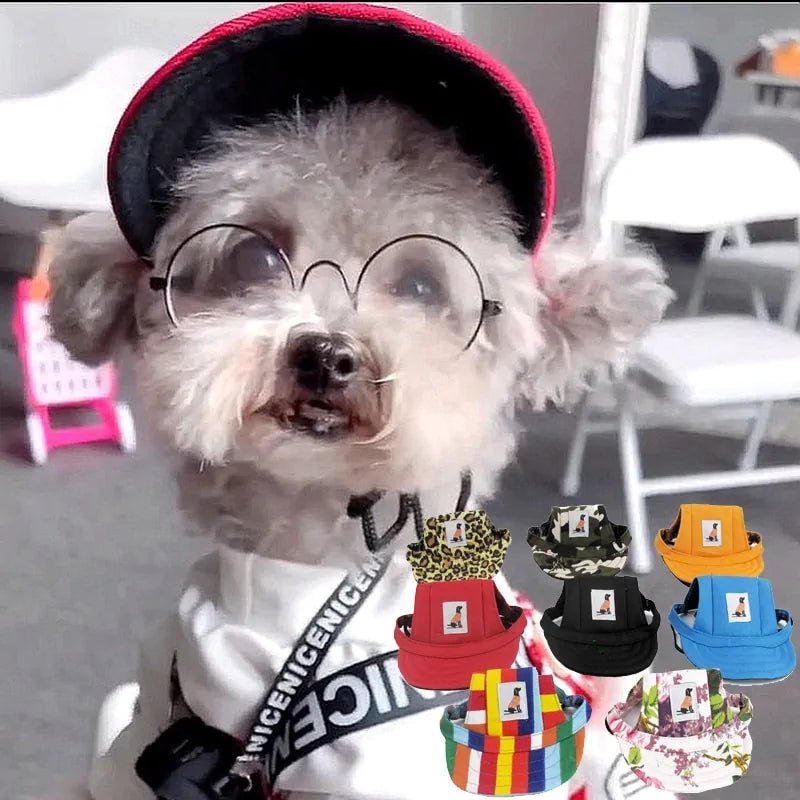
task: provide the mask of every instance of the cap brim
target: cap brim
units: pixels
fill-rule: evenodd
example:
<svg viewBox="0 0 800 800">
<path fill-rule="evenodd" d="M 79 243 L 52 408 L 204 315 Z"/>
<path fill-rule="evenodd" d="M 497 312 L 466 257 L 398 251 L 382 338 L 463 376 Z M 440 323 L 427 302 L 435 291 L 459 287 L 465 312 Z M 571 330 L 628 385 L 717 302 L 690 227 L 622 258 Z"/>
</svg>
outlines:
<svg viewBox="0 0 800 800">
<path fill-rule="evenodd" d="M 516 794 L 529 794 L 555 788 L 572 778 L 580 765 L 583 747 L 572 750 L 566 749 L 560 744 L 526 752 L 515 752 L 511 758 L 506 754 L 481 753 L 480 765 L 477 769 L 470 765 L 467 775 L 468 781 L 478 787 L 500 781 L 512 787 L 524 773 L 526 788 Z M 584 736 L 584 728 L 575 735 Z"/>
<path fill-rule="evenodd" d="M 513 664 L 519 651 L 519 641 L 526 624 L 526 617 L 520 611 L 513 623 L 500 634 L 482 640 L 450 645 L 429 643 L 417 641 L 407 635 L 399 623 L 395 627 L 394 635 L 398 650 L 398 668 L 405 682 L 418 689 L 449 690 L 469 689 L 472 674 L 493 669 L 509 669 Z"/>
<path fill-rule="evenodd" d="M 643 636 L 631 642 L 617 644 L 613 643 L 616 638 L 615 634 L 609 632 L 596 635 L 600 642 L 592 642 L 592 633 L 584 632 L 565 631 L 566 636 L 560 636 L 561 626 L 551 617 L 553 610 L 549 608 L 540 619 L 540 626 L 553 656 L 565 667 L 580 674 L 597 677 L 620 677 L 634 675 L 643 671 L 652 664 L 658 649 L 657 633 L 659 625 L 653 625 L 648 636 Z M 585 641 L 574 641 L 577 636 L 585 637 Z M 624 636 L 625 632 L 620 631 L 618 636 Z"/>
<path fill-rule="evenodd" d="M 670 791 L 680 795 L 704 792 L 728 786 L 741 776 L 733 764 L 728 765 L 711 760 L 702 770 L 696 770 L 693 775 L 694 786 L 681 779 L 681 770 L 677 768 L 676 759 L 669 754 L 676 752 L 669 749 L 669 737 L 664 737 L 658 740 L 664 744 L 664 752 L 639 748 L 638 753 L 641 760 L 635 768 L 627 765 L 643 782 L 652 787 Z M 736 740 L 736 744 L 741 746 L 741 753 L 748 755 L 752 752 L 752 740 L 749 735 Z M 618 738 L 624 758 L 631 749 L 625 741 Z M 719 759 L 715 753 L 709 754 Z"/>
<path fill-rule="evenodd" d="M 712 647 L 700 644 L 678 634 L 672 627 L 676 649 L 682 650 L 694 667 L 702 669 L 719 669 L 723 678 L 731 683 L 740 680 L 749 682 L 781 680 L 791 674 L 796 666 L 796 654 L 790 639 L 776 647 L 762 647 L 754 645 L 745 645 Z"/>
<path fill-rule="evenodd" d="M 695 578 L 707 575 L 717 575 L 726 576 L 733 575 L 743 577 L 757 577 L 762 573 L 764 568 L 763 558 L 760 553 L 751 560 L 738 563 L 725 562 L 720 559 L 700 559 L 690 564 L 686 562 L 674 559 L 662 554 L 663 561 L 673 576 L 686 585 L 690 585 Z"/>
<path fill-rule="evenodd" d="M 614 577 L 624 568 L 627 560 L 627 552 L 622 553 L 612 559 L 590 561 L 586 559 L 572 559 L 561 557 L 560 561 L 556 558 L 534 550 L 533 554 L 534 560 L 543 572 L 551 577 L 561 580 L 566 580 L 581 576 L 601 575 L 605 577 Z"/>
<path fill-rule="evenodd" d="M 621 677 L 638 674 L 651 665 L 657 653 L 658 648 L 657 633 L 650 637 L 633 643 L 616 646 L 600 646 L 589 643 L 579 644 L 559 639 L 553 635 L 546 636 L 549 647 L 556 659 L 565 667 L 580 674 L 596 677 Z"/>
<path fill-rule="evenodd" d="M 114 135 L 108 161 L 109 194 L 120 228 L 135 252 L 147 256 L 157 231 L 170 209 L 170 188 L 180 166 L 210 144 L 209 137 L 220 127 L 261 123 L 274 114 L 319 109 L 340 98 L 356 103 L 380 98 L 413 110 L 437 127 L 454 131 L 460 147 L 491 169 L 507 193 L 519 220 L 522 243 L 534 249 L 553 214 L 554 168 L 547 132 L 532 99 L 519 81 L 497 61 L 459 35 L 400 11 L 366 4 L 290 3 L 265 8 L 218 26 L 178 53 L 145 84 L 128 107 Z"/>
</svg>

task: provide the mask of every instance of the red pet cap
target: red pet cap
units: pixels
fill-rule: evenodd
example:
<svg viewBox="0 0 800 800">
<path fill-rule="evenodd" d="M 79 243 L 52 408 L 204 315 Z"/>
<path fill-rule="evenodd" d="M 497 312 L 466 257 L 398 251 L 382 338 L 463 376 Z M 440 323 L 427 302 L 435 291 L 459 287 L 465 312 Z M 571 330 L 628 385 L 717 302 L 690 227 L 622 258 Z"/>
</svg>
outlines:
<svg viewBox="0 0 800 800">
<path fill-rule="evenodd" d="M 382 98 L 412 110 L 440 129 L 453 129 L 462 148 L 489 168 L 506 191 L 518 219 L 521 243 L 535 251 L 550 221 L 554 198 L 554 167 L 547 131 L 530 96 L 520 82 L 494 58 L 460 36 L 401 11 L 365 4 L 311 2 L 275 5 L 221 24 L 183 49 L 151 77 L 133 99 L 116 129 L 108 160 L 108 189 L 119 227 L 136 254 L 147 258 L 157 233 L 171 209 L 170 188 L 180 167 L 213 143 L 213 132 L 221 127 L 261 123 L 274 114 L 322 108 L 341 96 L 354 103 Z"/>
<path fill-rule="evenodd" d="M 405 681 L 416 688 L 450 690 L 469 688 L 472 674 L 496 668 L 509 668 L 515 660 L 526 621 L 521 609 L 507 604 L 490 578 L 461 581 L 443 581 L 417 584 L 413 614 L 398 618 L 394 634 L 399 651 L 398 668 Z"/>
</svg>

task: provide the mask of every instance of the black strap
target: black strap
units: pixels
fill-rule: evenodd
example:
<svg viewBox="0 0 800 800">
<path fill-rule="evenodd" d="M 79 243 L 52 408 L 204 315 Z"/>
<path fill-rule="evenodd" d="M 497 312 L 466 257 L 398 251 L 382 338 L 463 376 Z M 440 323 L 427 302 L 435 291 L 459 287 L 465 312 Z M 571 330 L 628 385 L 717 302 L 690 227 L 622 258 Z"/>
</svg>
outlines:
<svg viewBox="0 0 800 800">
<path fill-rule="evenodd" d="M 351 497 L 347 509 L 348 516 L 352 518 L 360 517 L 364 539 L 368 550 L 375 553 L 387 546 L 399 533 L 406 524 L 409 514 L 413 514 L 413 522 L 417 538 L 420 542 L 423 538 L 424 522 L 418 494 L 400 494 L 398 514 L 394 523 L 379 537 L 374 520 L 373 507 L 384 495 L 384 491 L 374 490 L 366 494 Z M 471 472 L 467 469 L 461 473 L 460 489 L 455 508 L 456 513 L 464 512 L 471 493 L 472 483 Z"/>
<path fill-rule="evenodd" d="M 314 684 L 318 669 L 343 628 L 359 610 L 388 567 L 391 558 L 374 554 L 398 534 L 412 512 L 417 538 L 421 538 L 424 523 L 418 497 L 414 494 L 401 494 L 398 518 L 381 537 L 377 536 L 372 509 L 383 493 L 375 491 L 363 496 L 351 498 L 346 511 L 350 517 L 360 516 L 366 543 L 372 554 L 355 575 L 348 575 L 337 587 L 314 616 L 297 641 L 289 657 L 279 671 L 260 707 L 247 740 L 230 770 L 213 784 L 213 796 L 219 798 L 252 798 L 262 794 L 258 787 L 266 783 L 270 789 L 282 770 L 311 751 L 350 732 L 442 704 L 439 696 L 426 693 L 408 696 L 401 679 L 394 681 L 394 697 L 401 689 L 407 703 L 398 702 L 395 710 L 388 715 L 380 710 L 388 697 L 385 690 L 376 703 L 378 717 L 365 717 L 356 728 L 347 725 L 342 731 L 309 743 L 296 751 L 285 745 L 289 722 L 318 691 L 321 697 L 344 680 L 374 681 L 379 674 L 390 676 L 386 669 L 396 668 L 396 651 L 353 665 Z M 461 475 L 461 487 L 456 509 L 462 512 L 470 494 L 471 476 L 467 470 Z M 173 658 L 170 700 L 172 713 L 181 696 L 176 663 Z M 262 773 L 261 780 L 253 780 L 258 771 Z"/>
<path fill-rule="evenodd" d="M 398 650 L 394 650 L 351 665 L 316 682 L 299 698 L 289 713 L 285 715 L 275 744 L 264 765 L 266 784 L 272 787 L 283 770 L 318 749 L 348 735 L 427 710 L 466 700 L 468 694 L 416 689 L 407 685 L 401 676 L 397 667 Z M 294 739 L 302 739 L 302 744 L 298 747 Z"/>
<path fill-rule="evenodd" d="M 672 627 L 672 631 L 673 635 L 674 643 L 675 648 L 681 653 L 683 654 L 684 652 L 681 646 L 678 642 L 678 637 L 677 633 L 674 628 L 675 627 Z"/>
<path fill-rule="evenodd" d="M 400 494 L 400 510 L 394 524 L 379 538 L 376 533 L 372 508 L 383 494 L 374 492 L 359 498 L 352 498 L 348 506 L 348 514 L 361 517 L 365 540 L 373 556 L 361 566 L 361 573 L 344 579 L 315 615 L 297 641 L 295 647 L 277 675 L 260 708 L 243 751 L 231 769 L 231 780 L 235 781 L 243 776 L 250 782 L 250 776 L 262 768 L 266 771 L 280 737 L 285 735 L 286 722 L 296 710 L 312 684 L 319 667 L 341 631 L 357 612 L 387 569 L 390 559 L 373 553 L 384 546 L 400 532 L 412 511 L 418 539 L 422 536 L 423 518 L 417 495 Z M 461 476 L 461 487 L 456 511 L 468 501 L 471 485 L 471 474 L 466 470 Z M 279 773 L 275 772 L 269 782 L 270 787 Z"/>
<path fill-rule="evenodd" d="M 652 615 L 652 619 L 648 627 L 657 629 L 660 625 L 660 614 L 654 602 L 640 593 L 642 601 L 643 611 L 650 611 Z"/>
<path fill-rule="evenodd" d="M 379 537 L 377 533 L 374 517 L 372 510 L 374 503 L 369 505 L 365 503 L 362 509 L 358 514 L 361 518 L 363 535 L 368 550 L 373 553 L 377 552 L 385 547 L 396 537 L 405 525 L 414 506 L 419 506 L 419 500 L 416 494 L 400 494 L 398 515 L 394 523 Z M 352 508 L 354 503 L 352 499 L 348 509 Z"/>
<path fill-rule="evenodd" d="M 460 513 L 464 511 L 472 491 L 472 480 L 471 471 L 465 470 L 461 475 L 461 487 L 455 510 L 456 513 Z"/>
<path fill-rule="evenodd" d="M 299 698 L 313 682 L 319 666 L 342 630 L 358 611 L 388 567 L 389 558 L 374 555 L 361 566 L 361 571 L 354 576 L 347 576 L 327 599 L 298 639 L 292 652 L 283 665 L 265 696 L 241 755 L 237 759 L 232 772 L 239 774 L 251 774 L 259 769 L 272 750 L 285 719 L 296 706 Z"/>
<path fill-rule="evenodd" d="M 344 627 L 359 610 L 388 567 L 391 558 L 373 554 L 355 574 L 345 577 L 312 618 L 296 642 L 292 652 L 281 668 L 262 702 L 247 740 L 229 770 L 211 787 L 212 795 L 191 795 L 195 797 L 235 798 L 242 800 L 260 797 L 263 780 L 253 780 L 269 759 L 277 740 L 290 716 L 297 708 L 301 696 L 305 696 L 312 685 L 320 664 Z M 170 693 L 171 719 L 177 703 L 182 699 L 176 660 L 173 656 Z M 186 736 L 182 729 L 176 733 L 177 742 L 184 743 Z M 211 747 L 214 763 L 219 760 L 218 748 Z M 161 786 L 163 769 L 159 765 L 157 785 Z M 220 733 L 202 725 L 204 737 L 210 729 L 214 734 Z M 195 751 L 191 749 L 186 759 L 193 757 Z M 205 776 L 207 764 L 200 765 Z M 186 795 L 183 789 L 178 792 L 182 798 Z M 227 735 L 220 734 L 223 741 Z"/>
</svg>

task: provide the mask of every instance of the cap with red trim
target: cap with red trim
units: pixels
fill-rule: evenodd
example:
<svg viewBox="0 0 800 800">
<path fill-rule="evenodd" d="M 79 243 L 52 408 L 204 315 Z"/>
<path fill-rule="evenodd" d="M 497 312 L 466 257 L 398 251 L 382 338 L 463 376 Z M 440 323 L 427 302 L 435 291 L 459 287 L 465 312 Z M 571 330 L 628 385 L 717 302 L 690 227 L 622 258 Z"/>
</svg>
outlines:
<svg viewBox="0 0 800 800">
<path fill-rule="evenodd" d="M 296 108 L 317 109 L 340 97 L 356 103 L 382 98 L 413 110 L 438 128 L 453 130 L 462 149 L 490 168 L 506 191 L 520 223 L 520 242 L 534 250 L 549 224 L 554 202 L 554 168 L 547 132 L 534 103 L 521 83 L 500 63 L 466 39 L 436 25 L 397 10 L 361 3 L 281 3 L 221 24 L 179 52 L 147 81 L 125 111 L 113 138 L 108 161 L 108 183 L 112 207 L 124 236 L 139 255 L 147 256 L 170 207 L 170 187 L 180 166 L 208 144 L 210 133 L 221 126 L 262 122 L 267 116 Z"/>
</svg>

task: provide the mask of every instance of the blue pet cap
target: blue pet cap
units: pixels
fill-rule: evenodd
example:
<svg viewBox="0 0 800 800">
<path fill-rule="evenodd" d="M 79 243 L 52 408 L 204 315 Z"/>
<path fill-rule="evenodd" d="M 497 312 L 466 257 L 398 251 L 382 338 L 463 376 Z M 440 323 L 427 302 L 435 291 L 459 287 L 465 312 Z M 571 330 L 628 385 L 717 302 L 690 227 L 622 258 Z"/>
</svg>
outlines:
<svg viewBox="0 0 800 800">
<path fill-rule="evenodd" d="M 694 666 L 701 669 L 718 668 L 727 681 L 766 682 L 785 678 L 795 669 L 796 657 L 791 640 L 792 620 L 788 611 L 775 608 L 771 584 L 765 579 L 750 577 L 708 575 L 695 578 L 691 584 L 683 604 L 674 604 L 669 615 L 677 649 L 684 653 Z"/>
</svg>

